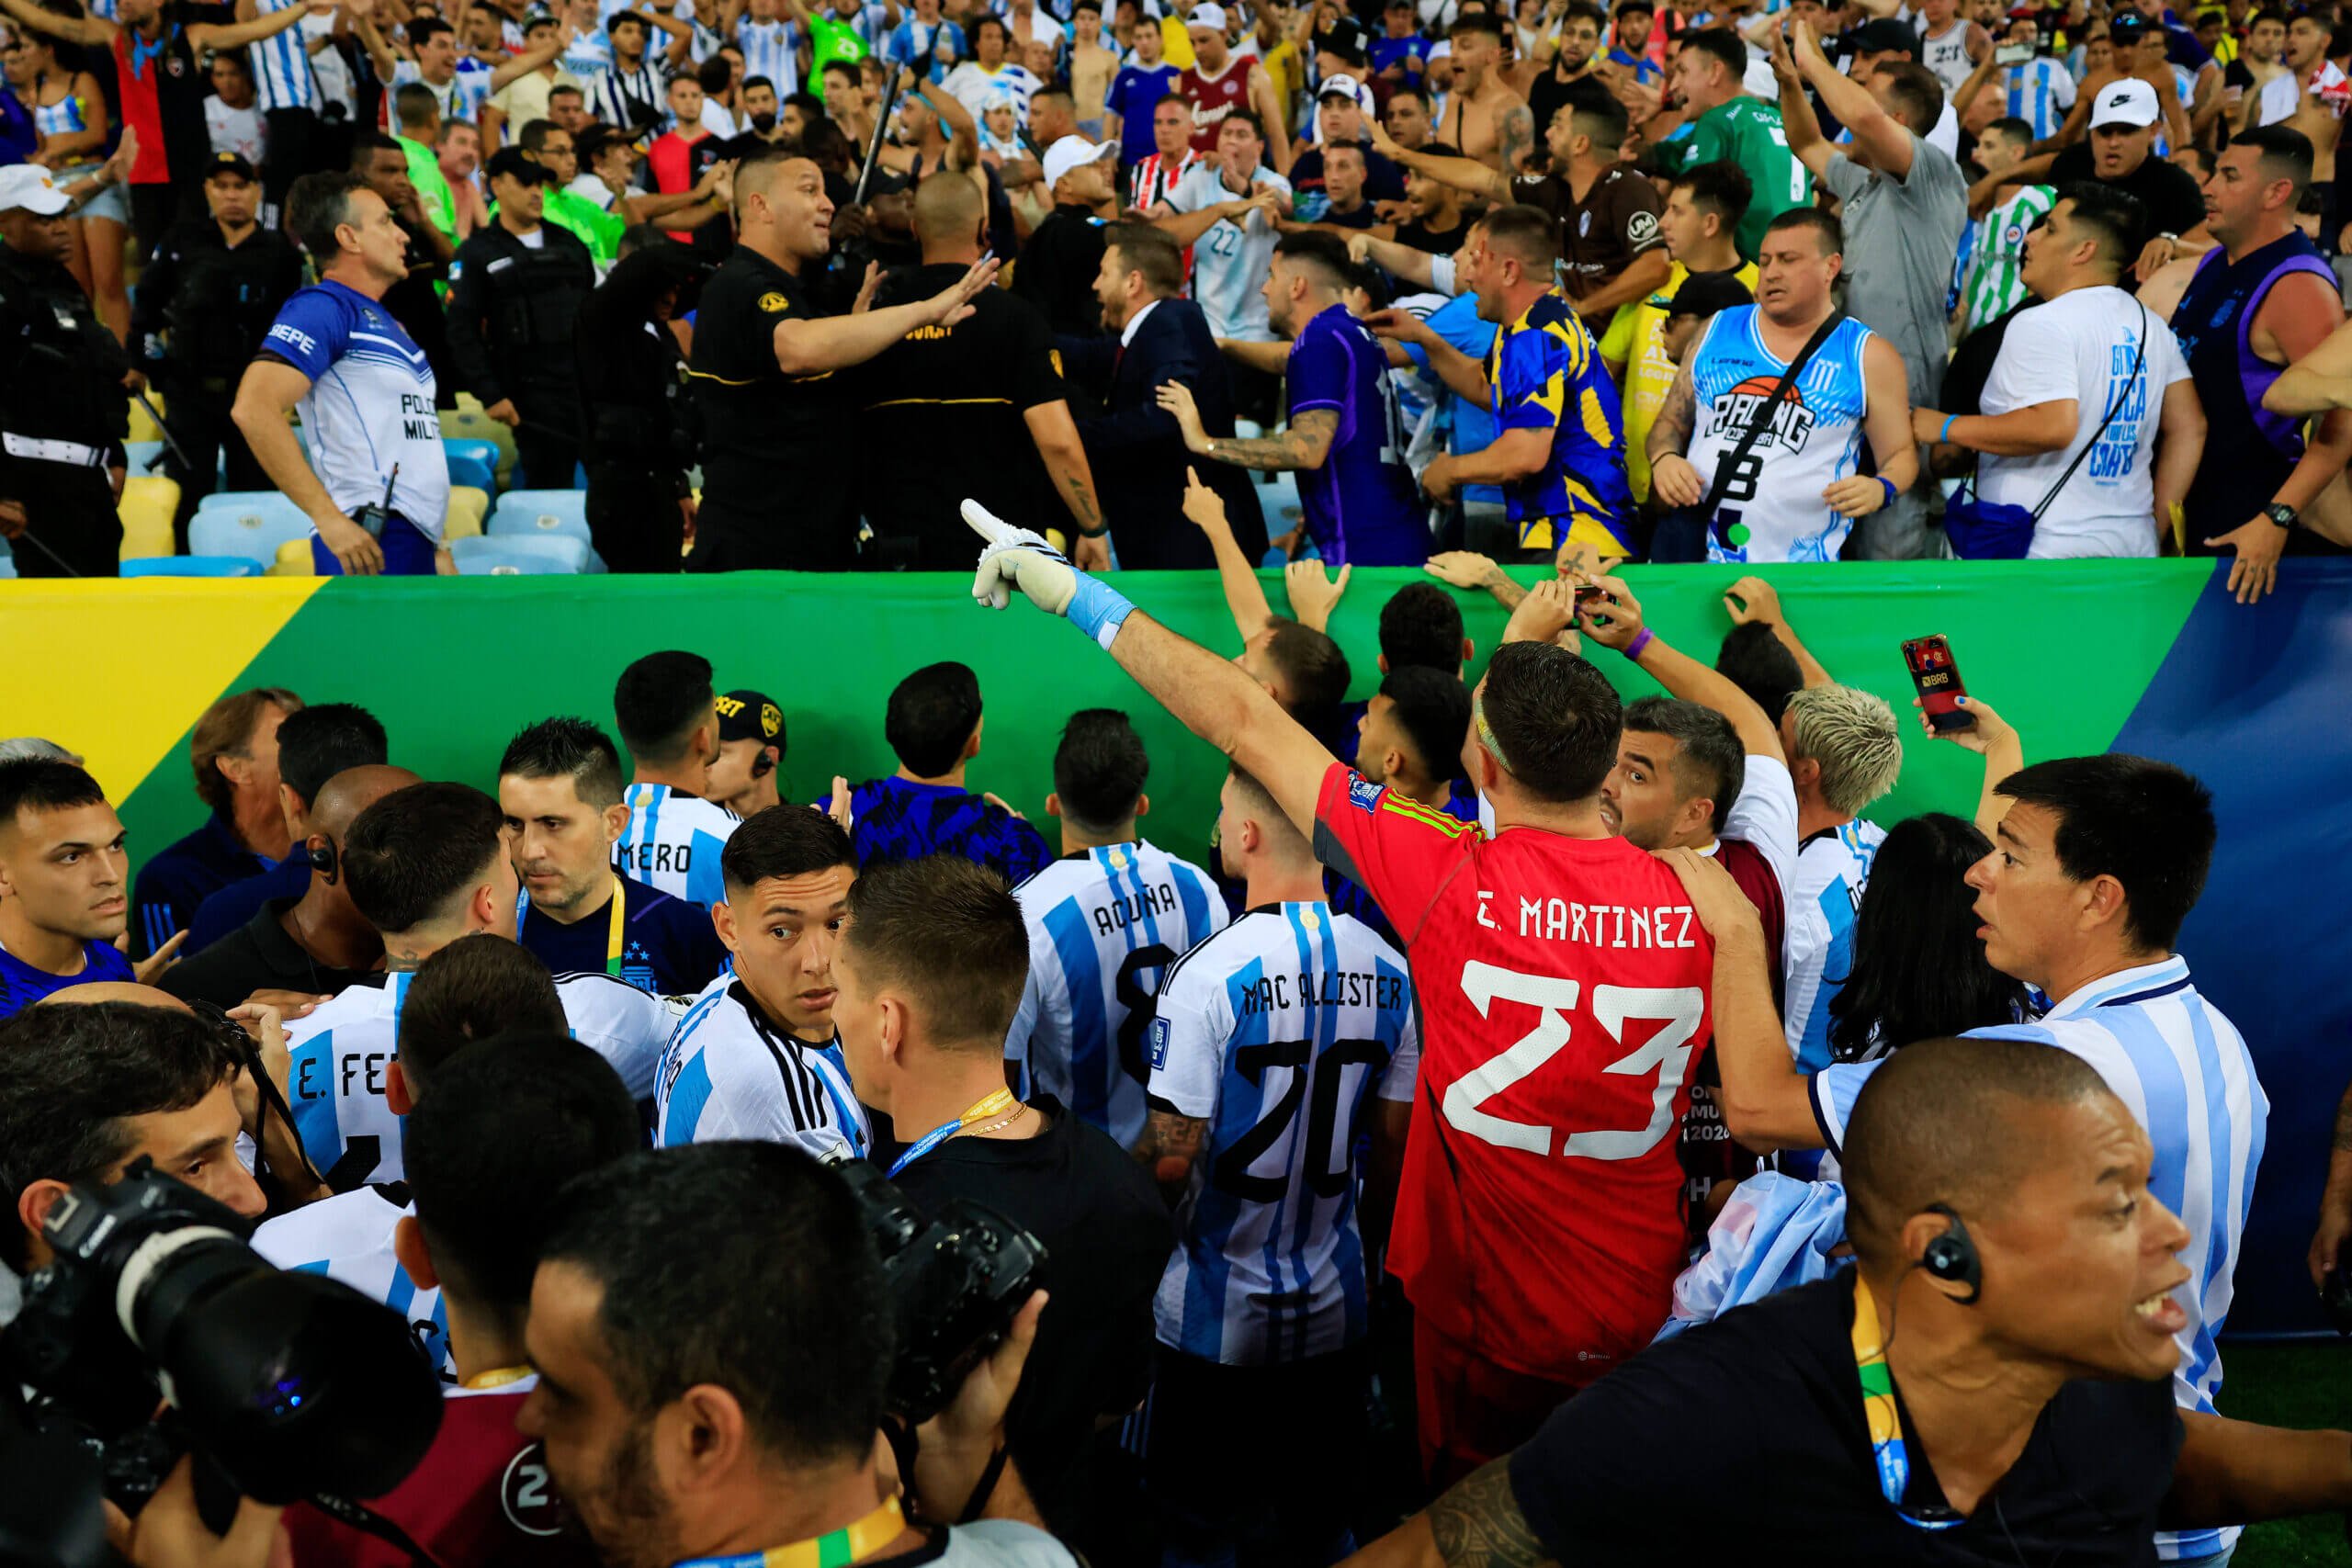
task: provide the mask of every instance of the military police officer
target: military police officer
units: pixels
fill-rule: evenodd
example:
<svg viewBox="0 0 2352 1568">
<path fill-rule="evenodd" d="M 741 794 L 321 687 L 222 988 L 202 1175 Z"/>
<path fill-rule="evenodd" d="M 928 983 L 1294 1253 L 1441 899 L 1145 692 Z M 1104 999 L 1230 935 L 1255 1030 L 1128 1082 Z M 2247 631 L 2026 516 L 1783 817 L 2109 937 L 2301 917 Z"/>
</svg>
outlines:
<svg viewBox="0 0 2352 1568">
<path fill-rule="evenodd" d="M 106 462 L 110 446 L 127 434 L 127 356 L 63 264 L 72 242 L 65 216 L 73 203 L 44 167 L 20 164 L 0 169 L 0 536 L 12 539 L 17 570 L 23 577 L 116 576 L 122 534 Z"/>
<path fill-rule="evenodd" d="M 544 221 L 544 193 L 552 173 L 514 146 L 494 153 L 487 167 L 495 208 L 494 222 L 478 231 L 458 248 L 448 304 L 448 337 L 461 384 L 480 398 L 488 415 L 512 425 L 525 485 L 537 489 L 571 489 L 581 453 L 579 393 L 575 378 L 574 325 L 579 308 L 596 284 L 591 252 L 575 235 Z"/>
<path fill-rule="evenodd" d="M 241 491 L 273 488 L 230 417 L 238 382 L 284 302 L 303 284 L 300 256 L 285 236 L 256 222 L 262 190 L 251 164 L 235 152 L 214 155 L 202 187 L 210 217 L 179 225 L 165 236 L 139 281 L 132 313 L 132 344 L 141 348 L 150 378 L 167 397 L 166 423 L 180 450 L 167 453 L 165 471 L 181 488 L 175 529 L 184 551 L 189 520 L 214 486 L 217 466 L 225 458 L 228 490 Z"/>
</svg>

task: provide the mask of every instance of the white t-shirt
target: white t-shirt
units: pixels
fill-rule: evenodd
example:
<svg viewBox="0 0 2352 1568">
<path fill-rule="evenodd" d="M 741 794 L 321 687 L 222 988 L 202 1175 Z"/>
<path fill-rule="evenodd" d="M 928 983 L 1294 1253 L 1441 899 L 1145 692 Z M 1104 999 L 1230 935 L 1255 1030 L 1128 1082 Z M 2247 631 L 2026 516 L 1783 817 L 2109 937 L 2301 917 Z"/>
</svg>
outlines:
<svg viewBox="0 0 2352 1568">
<path fill-rule="evenodd" d="M 1273 338 L 1262 288 L 1279 235 L 1262 210 L 1248 212 L 1243 226 L 1222 219 L 1193 243 L 1193 292 L 1216 336 L 1263 342 Z M 1224 185 L 1220 164 L 1206 162 L 1191 170 L 1164 199 L 1174 211 L 1192 213 L 1238 197 Z M 1287 180 L 1262 164 L 1250 177 L 1252 186 L 1268 185 L 1287 197 L 1292 193 Z"/>
<path fill-rule="evenodd" d="M 1976 491 L 1984 502 L 2034 508 L 2090 440 L 2112 404 L 2117 412 L 2098 444 L 2040 519 L 2028 558 L 2153 557 L 2156 548 L 2151 459 L 2165 390 L 2190 375 L 2171 329 L 2118 288 L 2102 286 L 2074 290 L 2020 313 L 2014 321 L 1981 397 L 1982 412 L 1992 416 L 2056 400 L 2076 400 L 2078 429 L 2064 449 L 2030 457 L 1981 457 Z M 2133 373 L 2143 321 L 2148 337 L 2144 367 Z"/>
<path fill-rule="evenodd" d="M 205 97 L 204 104 L 210 151 L 216 154 L 235 152 L 258 167 L 264 162 L 266 144 L 266 123 L 258 107 L 253 105 L 242 109 L 231 108 L 218 96 Z"/>
</svg>

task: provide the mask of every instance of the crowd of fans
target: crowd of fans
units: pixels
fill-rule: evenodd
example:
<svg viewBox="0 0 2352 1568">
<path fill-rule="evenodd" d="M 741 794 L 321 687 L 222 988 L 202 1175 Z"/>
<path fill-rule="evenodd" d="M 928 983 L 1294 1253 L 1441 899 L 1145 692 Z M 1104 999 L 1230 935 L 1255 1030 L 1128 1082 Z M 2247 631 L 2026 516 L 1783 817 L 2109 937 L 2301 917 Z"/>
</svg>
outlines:
<svg viewBox="0 0 2352 1568">
<path fill-rule="evenodd" d="M 1919 724 L 1984 760 L 1975 815 L 1872 820 L 1904 765 L 1897 714 L 1822 665 L 1770 584 L 1739 579 L 1712 663 L 1647 626 L 1634 579 L 1579 568 L 1528 589 L 1486 569 L 1510 618 L 1478 675 L 1457 596 L 1416 581 L 1380 607 L 1377 694 L 1349 710 L 1349 660 L 1322 628 L 1347 584 L 1301 562 L 1275 615 L 1216 490 L 1194 478 L 1182 504 L 1228 591 L 1233 657 L 1182 638 L 1036 535 L 967 502 L 981 605 L 1063 615 L 1226 764 L 1214 834 L 1149 821 L 1155 759 L 1120 710 L 1069 715 L 1038 821 L 984 789 L 987 704 L 962 662 L 909 671 L 879 715 L 896 773 L 793 792 L 831 771 L 792 751 L 786 705 L 673 649 L 628 663 L 601 719 L 532 714 L 464 780 L 421 780 L 365 706 L 259 687 L 213 704 L 189 747 L 203 825 L 132 863 L 115 807 L 60 739 L 0 741 L 0 1325 L 49 1278 L 66 1191 L 152 1163 L 245 1217 L 271 1265 L 338 1280 L 398 1313 L 448 1408 L 418 1468 L 382 1495 L 261 1506 L 217 1540 L 176 1486 L 121 1529 L 140 1562 L 435 1564 L 760 1562 L 1539 1564 L 1751 1554 L 1826 1562 L 2226 1562 L 2245 1522 L 2352 1506 L 2352 1434 L 2263 1428 L 2219 1416 L 2220 1353 L 2269 1114 L 2248 1048 L 2174 945 L 2220 852 L 2210 793 L 2177 766 L 2127 754 L 2038 760 L 1983 696 L 1923 695 Z M 907 1337 L 989 1327 L 970 1299 L 888 1300 L 865 1190 L 885 1179 L 922 1215 L 976 1202 L 1044 1247 L 1033 1295 L 942 1412 L 893 1416 Z M 2352 1186 L 2331 1187 L 2311 1259 L 2314 1283 L 2342 1292 Z M 1623 660 L 1658 689 L 1623 705 L 1593 660 Z M 1694 1487 L 1687 1455 L 1709 1440 L 1748 1457 Z"/>
<path fill-rule="evenodd" d="M 1149 0 L 699 0 L 529 7 L 529 0 L 0 0 L 1 519 L 20 575 L 112 573 L 129 390 L 158 392 L 179 550 L 208 491 L 276 490 L 313 529 L 316 571 L 455 571 L 446 433 L 463 396 L 495 436 L 509 483 L 578 490 L 595 560 L 615 571 L 963 567 L 962 499 L 1052 525 L 1081 568 L 1209 566 L 1181 506 L 1190 466 L 1221 496 L 1245 554 L 1398 565 L 1459 547 L 1496 559 L 1803 560 L 2228 554 L 2242 599 L 2268 592 L 2279 556 L 2352 545 L 2352 357 L 2335 257 L 2351 228 L 2334 174 L 2352 41 L 2336 0 L 2168 12 L 2161 0 L 1701 3 L 1460 0 L 1206 0 L 1179 13 Z"/>
</svg>

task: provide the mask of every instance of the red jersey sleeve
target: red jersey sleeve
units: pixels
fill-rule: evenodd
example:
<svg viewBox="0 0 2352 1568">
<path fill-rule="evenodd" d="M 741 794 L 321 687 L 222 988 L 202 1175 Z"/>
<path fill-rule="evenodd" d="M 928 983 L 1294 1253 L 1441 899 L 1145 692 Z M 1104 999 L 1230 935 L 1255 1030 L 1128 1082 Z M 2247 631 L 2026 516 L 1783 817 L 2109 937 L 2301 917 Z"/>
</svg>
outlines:
<svg viewBox="0 0 2352 1568">
<path fill-rule="evenodd" d="M 1415 940 L 1444 884 L 1468 863 L 1470 850 L 1483 836 L 1480 829 L 1370 781 L 1344 764 L 1334 761 L 1326 774 L 1317 798 L 1315 849 L 1319 861 L 1365 889 L 1408 945 Z"/>
</svg>

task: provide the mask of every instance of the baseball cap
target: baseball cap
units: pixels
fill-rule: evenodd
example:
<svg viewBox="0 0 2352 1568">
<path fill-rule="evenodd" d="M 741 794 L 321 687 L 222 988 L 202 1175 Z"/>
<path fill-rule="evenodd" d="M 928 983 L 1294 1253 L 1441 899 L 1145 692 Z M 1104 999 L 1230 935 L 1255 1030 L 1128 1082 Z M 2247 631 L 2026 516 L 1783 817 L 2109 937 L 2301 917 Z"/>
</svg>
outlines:
<svg viewBox="0 0 2352 1568">
<path fill-rule="evenodd" d="M 1710 318 L 1719 311 L 1754 303 L 1750 292 L 1733 272 L 1689 274 L 1666 308 L 1668 316 L 1689 315 Z"/>
<path fill-rule="evenodd" d="M 1200 27 L 1221 32 L 1227 28 L 1227 16 L 1223 6 L 1213 0 L 1204 0 L 1204 3 L 1193 6 L 1186 17 L 1188 27 Z"/>
<path fill-rule="evenodd" d="M 249 184 L 255 179 L 255 172 L 250 162 L 233 151 L 215 153 L 204 168 L 206 179 L 223 175 L 232 175 Z"/>
<path fill-rule="evenodd" d="M 1876 17 L 1865 23 L 1851 33 L 1850 39 L 1854 51 L 1861 53 L 1879 53 L 1894 51 L 1917 52 L 1919 45 L 1918 34 L 1912 28 L 1894 17 Z"/>
<path fill-rule="evenodd" d="M 1327 98 L 1339 97 L 1361 104 L 1363 96 L 1363 86 L 1354 76 L 1343 73 L 1326 76 L 1317 92 L 1316 100 L 1319 103 Z"/>
<path fill-rule="evenodd" d="M 2101 91 L 2090 117 L 2090 128 L 2095 130 L 2110 125 L 2142 128 L 2156 124 L 2161 113 L 2154 91 L 2147 83 L 2135 79 L 2128 79 L 2111 85 Z"/>
<path fill-rule="evenodd" d="M 1046 152 L 1042 160 L 1043 177 L 1048 191 L 1063 177 L 1076 169 L 1092 164 L 1117 150 L 1115 142 L 1093 143 L 1078 135 L 1067 135 L 1057 140 Z"/>
<path fill-rule="evenodd" d="M 0 211 L 21 209 L 45 218 L 65 212 L 71 205 L 68 197 L 56 185 L 50 170 L 36 165 L 17 164 L 0 168 Z"/>
<path fill-rule="evenodd" d="M 503 175 L 529 183 L 550 184 L 555 176 L 550 169 L 530 157 L 518 146 L 503 147 L 492 154 L 485 166 L 485 179 L 494 179 Z"/>
<path fill-rule="evenodd" d="M 1329 54 L 1346 62 L 1361 66 L 1364 62 L 1364 29 L 1352 17 L 1343 17 L 1334 21 L 1330 27 L 1315 38 L 1314 46 L 1317 52 Z"/>
<path fill-rule="evenodd" d="M 756 739 L 784 748 L 786 741 L 785 721 L 779 705 L 758 690 L 741 689 L 725 694 L 717 703 L 719 741 Z"/>
</svg>

